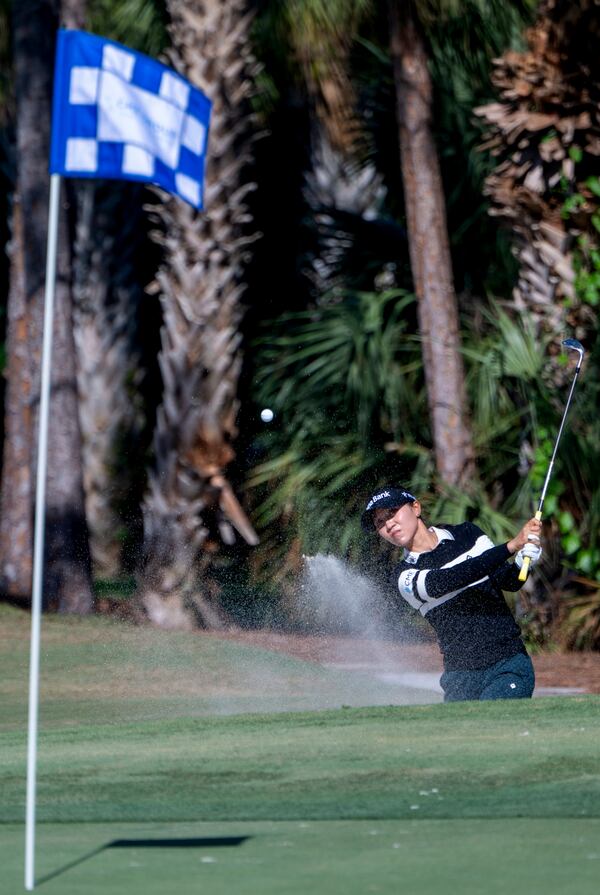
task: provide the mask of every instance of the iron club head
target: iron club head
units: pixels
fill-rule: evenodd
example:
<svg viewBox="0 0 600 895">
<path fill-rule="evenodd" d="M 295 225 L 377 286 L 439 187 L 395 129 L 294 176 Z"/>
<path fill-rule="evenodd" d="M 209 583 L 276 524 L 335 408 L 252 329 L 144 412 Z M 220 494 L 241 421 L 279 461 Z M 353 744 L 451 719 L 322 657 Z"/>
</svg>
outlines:
<svg viewBox="0 0 600 895">
<path fill-rule="evenodd" d="M 581 359 L 585 353 L 582 344 L 578 340 L 571 338 L 568 339 L 564 340 L 563 339 L 562 344 L 569 349 L 579 352 L 580 358 Z"/>
</svg>

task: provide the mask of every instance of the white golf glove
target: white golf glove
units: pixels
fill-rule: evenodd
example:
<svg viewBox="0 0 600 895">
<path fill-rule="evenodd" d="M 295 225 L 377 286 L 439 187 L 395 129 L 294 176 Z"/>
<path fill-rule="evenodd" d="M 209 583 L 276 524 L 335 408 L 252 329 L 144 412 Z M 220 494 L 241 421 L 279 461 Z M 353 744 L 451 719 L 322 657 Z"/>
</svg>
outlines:
<svg viewBox="0 0 600 895">
<path fill-rule="evenodd" d="M 528 557 L 530 561 L 530 567 L 535 566 L 539 561 L 542 555 L 542 549 L 539 544 L 531 542 L 527 544 L 516 553 L 515 560 L 516 564 L 519 569 L 522 567 L 525 557 Z"/>
</svg>

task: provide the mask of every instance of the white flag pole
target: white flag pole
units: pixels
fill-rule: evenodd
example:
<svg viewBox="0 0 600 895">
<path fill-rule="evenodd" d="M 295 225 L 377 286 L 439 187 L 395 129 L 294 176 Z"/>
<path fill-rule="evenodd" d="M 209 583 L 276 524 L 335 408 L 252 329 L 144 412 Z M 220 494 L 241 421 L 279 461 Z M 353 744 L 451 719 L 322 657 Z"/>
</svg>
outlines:
<svg viewBox="0 0 600 895">
<path fill-rule="evenodd" d="M 27 760 L 26 825 L 25 860 L 25 889 L 31 891 L 35 886 L 35 840 L 37 736 L 38 723 L 40 639 L 44 558 L 45 506 L 47 466 L 48 427 L 51 375 L 51 366 L 58 230 L 61 175 L 51 174 L 50 185 L 43 336 L 40 388 L 39 430 L 38 442 L 33 567 L 33 579 L 31 620 L 28 741 Z"/>
</svg>

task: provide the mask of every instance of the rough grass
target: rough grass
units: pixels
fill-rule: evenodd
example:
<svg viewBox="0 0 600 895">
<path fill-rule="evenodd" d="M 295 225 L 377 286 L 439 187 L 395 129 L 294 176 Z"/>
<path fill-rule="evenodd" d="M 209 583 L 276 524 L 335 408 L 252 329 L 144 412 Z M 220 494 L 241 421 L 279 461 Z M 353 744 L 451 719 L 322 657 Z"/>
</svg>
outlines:
<svg viewBox="0 0 600 895">
<path fill-rule="evenodd" d="M 321 686 L 337 698 L 361 682 L 288 658 L 211 639 L 118 626 L 101 619 L 44 618 L 43 693 L 38 775 L 39 863 L 44 891 L 67 893 L 168 892 L 249 893 L 409 892 L 425 895 L 447 891 L 474 893 L 592 893 L 597 887 L 600 823 L 599 696 L 511 702 L 357 708 L 301 712 L 223 715 L 235 705 L 255 706 L 256 691 L 272 707 L 294 686 L 301 704 L 304 687 Z M 0 841 L 4 892 L 20 892 L 25 760 L 25 710 L 28 619 L 16 610 L 1 610 Z M 250 837 L 237 846 L 226 840 L 232 836 Z M 226 839 L 221 846 L 200 841 L 217 837 Z"/>
</svg>

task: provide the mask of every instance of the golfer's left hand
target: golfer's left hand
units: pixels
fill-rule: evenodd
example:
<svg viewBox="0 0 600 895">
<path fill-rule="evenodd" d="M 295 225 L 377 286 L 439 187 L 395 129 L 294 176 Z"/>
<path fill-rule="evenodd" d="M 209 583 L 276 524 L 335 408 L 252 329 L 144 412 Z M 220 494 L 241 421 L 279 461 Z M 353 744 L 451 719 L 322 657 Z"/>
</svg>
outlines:
<svg viewBox="0 0 600 895">
<path fill-rule="evenodd" d="M 534 543 L 532 542 L 527 544 L 518 551 L 515 557 L 515 562 L 519 569 L 521 568 L 526 557 L 530 559 L 530 567 L 535 566 L 539 561 L 542 555 L 542 549 L 539 543 Z"/>
</svg>

